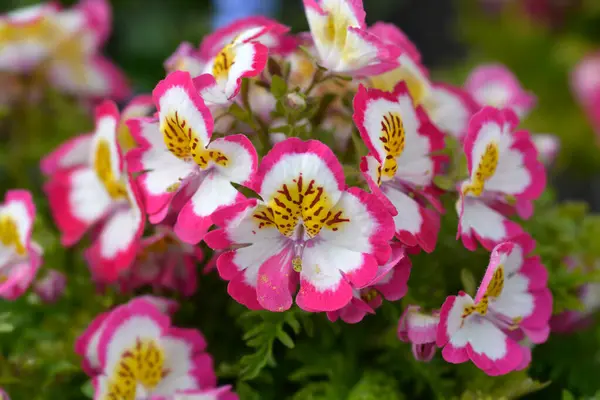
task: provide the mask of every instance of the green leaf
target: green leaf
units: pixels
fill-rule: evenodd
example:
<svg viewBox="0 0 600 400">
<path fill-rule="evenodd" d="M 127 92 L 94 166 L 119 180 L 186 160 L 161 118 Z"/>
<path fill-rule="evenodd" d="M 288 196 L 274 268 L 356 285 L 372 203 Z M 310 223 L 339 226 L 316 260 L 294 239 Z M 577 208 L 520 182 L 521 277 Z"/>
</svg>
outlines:
<svg viewBox="0 0 600 400">
<path fill-rule="evenodd" d="M 347 398 L 347 400 L 401 400 L 405 398 L 398 390 L 396 379 L 380 371 L 366 371 L 361 379 L 354 387 Z"/>
<path fill-rule="evenodd" d="M 239 104 L 234 102 L 229 108 L 229 114 L 230 114 L 238 120 L 242 122 L 248 123 L 252 120 L 247 110 L 243 109 Z"/>
<path fill-rule="evenodd" d="M 280 99 L 284 96 L 286 95 L 288 88 L 287 90 L 287 85 L 286 83 L 281 76 L 276 75 L 272 77 L 271 86 L 271 92 L 276 99 Z"/>
<path fill-rule="evenodd" d="M 81 387 L 81 391 L 86 397 L 90 398 L 90 399 L 94 397 L 95 390 L 93 384 L 92 385 L 92 380 L 87 380 Z"/>
<path fill-rule="evenodd" d="M 279 329 L 277 333 L 277 339 L 283 344 L 287 347 L 291 349 L 295 347 L 295 345 L 291 337 L 282 329 Z"/>
<path fill-rule="evenodd" d="M 562 400 L 576 400 L 572 393 L 567 390 L 563 390 L 562 393 Z"/>
<path fill-rule="evenodd" d="M 293 131 L 293 127 L 289 125 L 281 125 L 277 126 L 271 127 L 269 129 L 269 133 L 283 133 L 287 136 L 291 135 Z"/>
<path fill-rule="evenodd" d="M 461 281 L 463 285 L 465 292 L 473 296 L 475 295 L 476 290 L 477 286 L 476 281 L 471 271 L 464 268 L 461 271 Z"/>
<path fill-rule="evenodd" d="M 433 177 L 433 182 L 435 186 L 443 190 L 448 191 L 454 189 L 454 183 L 453 179 L 448 176 L 444 175 L 437 175 Z"/>
</svg>

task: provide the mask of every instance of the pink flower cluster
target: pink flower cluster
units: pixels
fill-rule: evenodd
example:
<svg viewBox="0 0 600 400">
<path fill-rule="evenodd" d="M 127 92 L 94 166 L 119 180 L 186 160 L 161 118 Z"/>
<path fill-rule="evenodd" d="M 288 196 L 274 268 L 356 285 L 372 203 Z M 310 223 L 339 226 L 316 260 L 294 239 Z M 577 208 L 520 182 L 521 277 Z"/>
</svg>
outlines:
<svg viewBox="0 0 600 400">
<path fill-rule="evenodd" d="M 211 400 L 238 400 L 237 395 L 233 394 L 227 386 L 217 388 L 212 358 L 205 351 L 207 343 L 201 333 L 196 330 L 173 327 L 169 318 L 176 310 L 178 306 L 175 302 L 158 297 L 142 296 L 112 310 L 99 315 L 79 338 L 74 349 L 83 359 L 83 369 L 91 377 L 96 391 L 95 398 L 166 400 L 177 400 L 186 396 Z"/>
<path fill-rule="evenodd" d="M 112 16 L 109 2 L 105 0 L 82 0 L 71 9 L 61 9 L 57 2 L 49 2 L 12 11 L 0 16 L 0 29 L 2 33 L 0 40 L 0 81 L 6 90 L 0 97 L 0 106 L 9 103 L 21 93 L 32 90 L 27 85 L 33 80 L 35 91 L 42 85 L 49 85 L 63 92 L 85 99 L 98 99 L 105 98 L 124 99 L 129 95 L 130 89 L 122 72 L 99 52 L 110 34 Z M 36 94 L 30 91 L 29 96 Z M 24 80 L 24 75 L 30 78 Z"/>
<path fill-rule="evenodd" d="M 212 261 L 232 298 L 250 309 L 284 311 L 295 305 L 308 312 L 326 312 L 329 319 L 357 323 L 386 301 L 397 301 L 407 294 L 412 253 L 435 251 L 444 209 L 436 177 L 447 173 L 451 162 L 445 142 L 457 143 L 452 159 L 466 158 L 466 168 L 448 192 L 454 195 L 459 222 L 457 236 L 469 251 L 481 245 L 492 254 L 478 293 L 449 296 L 439 309 L 428 313 L 409 305 L 399 323 L 398 338 L 412 344 L 414 356 L 429 361 L 438 346 L 445 360 L 455 364 L 469 360 L 491 376 L 526 367 L 532 355 L 522 339 L 541 344 L 548 338 L 552 299 L 547 286 L 547 272 L 534 252 L 535 242 L 512 217 L 530 218 L 547 181 L 543 161 L 549 162 L 556 150 L 555 142 L 538 147 L 529 132 L 516 128 L 535 100 L 503 66 L 483 66 L 474 71 L 463 88 L 432 81 L 417 49 L 399 29 L 384 23 L 367 26 L 361 0 L 303 0 L 311 32 L 292 36 L 284 25 L 262 17 L 244 19 L 208 35 L 197 49 L 185 43 L 166 61 L 167 76 L 157 84 L 151 95 L 134 99 L 121 113 L 110 100 L 97 105 L 95 131 L 70 139 L 42 160 L 41 168 L 47 179 L 44 189 L 64 246 L 72 246 L 88 235 L 91 243 L 84 253 L 97 286 L 111 286 L 128 293 L 144 286 L 191 295 L 196 291 L 196 267 L 204 256 L 198 245 L 201 241 L 215 251 Z M 77 352 L 83 357 L 85 371 L 94 379 L 98 398 L 170 399 L 188 391 L 202 391 L 209 398 L 230 399 L 228 389 L 215 389 L 215 376 L 200 333 L 170 326 L 171 303 L 148 298 L 134 300 L 97 317 L 78 341 Z M 29 239 L 34 211 L 29 194 L 10 191 L 0 211 L 0 231 L 4 279 L 0 291 L 11 297 L 20 295 L 39 265 L 39 252 Z M 300 109 L 326 95 L 334 95 L 322 116 L 293 120 L 282 117 L 284 105 Z M 52 275 L 36 286 L 39 295 L 53 301 L 63 281 Z M 336 145 L 329 147 L 321 140 L 310 132 L 331 132 Z M 274 89 L 275 75 L 287 84 L 284 95 Z M 353 104 L 342 101 L 350 93 Z"/>
</svg>

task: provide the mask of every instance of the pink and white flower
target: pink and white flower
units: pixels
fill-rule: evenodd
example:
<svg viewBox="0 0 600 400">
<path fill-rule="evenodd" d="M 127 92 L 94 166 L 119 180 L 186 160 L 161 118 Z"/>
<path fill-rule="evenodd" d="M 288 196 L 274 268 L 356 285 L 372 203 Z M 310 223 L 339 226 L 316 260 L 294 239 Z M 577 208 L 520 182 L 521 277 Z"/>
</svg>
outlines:
<svg viewBox="0 0 600 400">
<path fill-rule="evenodd" d="M 164 67 L 167 73 L 178 71 L 184 71 L 189 72 L 191 76 L 197 76 L 201 75 L 204 69 L 205 63 L 200 57 L 198 50 L 189 42 L 182 42 L 175 51 L 164 63 Z"/>
<path fill-rule="evenodd" d="M 230 386 L 222 386 L 214 389 L 198 390 L 191 390 L 179 391 L 175 394 L 171 396 L 155 396 L 150 400 L 239 400 L 238 394 L 233 393 Z"/>
<path fill-rule="evenodd" d="M 56 25 L 53 20 L 60 9 L 55 2 L 49 2 L 22 8 L 0 15 L 0 28 L 4 33 L 0 42 L 0 70 L 11 72 L 29 72 L 41 63 L 49 54 L 54 44 L 55 39 L 46 34 L 47 29 L 54 29 Z"/>
<path fill-rule="evenodd" d="M 405 83 L 399 83 L 392 93 L 373 89 L 366 89 L 361 84 L 354 99 L 354 120 L 363 140 L 371 153 L 362 160 L 361 168 L 371 190 L 382 202 L 388 211 L 394 218 L 396 237 L 408 246 L 418 245 L 426 251 L 431 252 L 435 248 L 440 222 L 439 212 L 426 207 L 425 198 L 433 200 L 435 206 L 442 207 L 431 194 L 433 178 L 440 168 L 441 157 L 431 154 L 445 147 L 443 136 L 430 121 L 422 107 L 415 106 Z"/>
<path fill-rule="evenodd" d="M 34 284 L 34 290 L 36 293 L 44 303 L 54 303 L 63 295 L 66 285 L 67 280 L 65 274 L 56 270 L 52 269 L 47 272 L 46 276 Z"/>
<path fill-rule="evenodd" d="M 117 130 L 117 136 L 119 144 L 124 154 L 137 146 L 137 144 L 134 139 L 126 122 L 131 119 L 150 116 L 155 110 L 154 102 L 151 96 L 147 95 L 139 95 L 132 99 L 123 110 L 121 113 L 120 120 Z"/>
<path fill-rule="evenodd" d="M 421 59 L 421 55 L 417 48 L 403 31 L 394 25 L 388 23 L 378 22 L 368 29 L 370 33 L 380 38 L 388 46 L 396 48 L 396 67 L 388 71 L 368 77 L 370 86 L 377 89 L 392 92 L 397 85 L 404 80 L 414 101 L 419 105 L 424 104 L 431 95 L 432 88 L 429 78 L 429 72 L 422 63 Z"/>
<path fill-rule="evenodd" d="M 508 109 L 500 110 L 490 107 L 486 107 L 472 117 L 469 126 L 469 131 L 464 141 L 464 147 L 470 179 L 462 183 L 460 199 L 457 204 L 457 210 L 459 214 L 459 224 L 457 238 L 461 238 L 466 248 L 472 250 L 476 248 L 476 238 L 486 249 L 491 250 L 495 245 L 523 233 L 519 225 L 505 217 L 501 207 L 507 208 L 513 202 L 521 218 L 528 218 L 533 212 L 532 201 L 538 198 L 545 188 L 546 178 L 544 167 L 538 159 L 537 151 L 527 131 L 514 131 L 518 123 L 518 119 L 515 113 Z"/>
<path fill-rule="evenodd" d="M 91 322 L 86 329 L 77 339 L 75 343 L 75 353 L 82 357 L 82 368 L 86 374 L 92 378 L 101 373 L 101 367 L 99 359 L 98 350 L 99 339 L 105 327 L 104 322 L 110 314 L 110 310 L 100 314 Z M 177 302 L 170 299 L 148 295 L 144 295 L 133 298 L 129 303 L 140 301 L 144 301 L 149 303 L 155 307 L 161 312 L 168 316 L 173 316 L 179 307 Z"/>
<path fill-rule="evenodd" d="M 112 311 L 104 320 L 97 347 L 100 373 L 94 377 L 95 399 L 114 398 L 131 398 L 149 400 L 164 397 L 169 397 L 184 391 L 215 388 L 216 382 L 212 358 L 205 351 L 207 345 L 200 331 L 173 327 L 168 317 L 159 311 L 156 307 L 144 300 L 135 300 Z"/>
<path fill-rule="evenodd" d="M 328 319 L 333 323 L 340 317 L 345 323 L 353 324 L 362 321 L 366 314 L 375 314 L 375 309 L 382 305 L 383 298 L 389 301 L 396 301 L 401 299 L 407 293 L 408 289 L 407 283 L 409 278 L 412 265 L 410 260 L 405 251 L 404 246 L 397 242 L 392 245 L 392 253 L 387 263 L 383 265 L 379 266 L 377 274 L 370 284 L 360 289 L 353 289 L 353 297 L 349 304 L 339 310 L 326 312 Z"/>
<path fill-rule="evenodd" d="M 357 76 L 366 76 L 380 74 L 396 67 L 397 63 L 396 59 L 400 52 L 398 47 L 385 44 L 380 38 L 368 31 L 365 22 L 366 14 L 363 7 L 362 0 L 303 0 L 312 38 L 317 51 L 319 64 L 335 73 Z"/>
<path fill-rule="evenodd" d="M 388 45 L 398 48 L 397 67 L 389 71 L 368 78 L 369 86 L 381 90 L 392 92 L 400 82 L 405 82 L 416 106 L 423 106 L 432 122 L 442 131 L 459 139 L 465 136 L 469 119 L 480 108 L 467 92 L 457 87 L 442 83 L 435 83 L 430 80 L 429 72 L 422 63 L 420 54 L 417 48 L 401 30 L 392 24 L 377 22 L 368 31 L 379 37 Z"/>
<path fill-rule="evenodd" d="M 52 175 L 61 170 L 65 170 L 87 164 L 89 161 L 90 153 L 93 151 L 94 133 L 82 134 L 66 141 L 40 161 L 40 167 L 43 174 L 48 176 Z M 149 96 L 141 95 L 133 99 L 124 109 L 121 114 L 117 127 L 117 137 L 120 148 L 124 151 L 136 146 L 125 122 L 129 119 L 137 117 L 141 117 L 149 114 L 154 106 L 152 100 Z"/>
<path fill-rule="evenodd" d="M 583 310 L 569 310 L 553 316 L 550 322 L 552 332 L 563 333 L 570 333 L 584 329 L 593 324 L 594 320 L 594 316 L 600 308 L 600 284 L 596 283 L 588 283 L 578 288 L 578 297 L 583 306 Z M 578 257 L 570 256 L 565 258 L 564 263 L 569 270 L 577 268 L 589 269 L 598 267 L 596 262 L 591 265 L 587 265 Z"/>
<path fill-rule="evenodd" d="M 222 50 L 239 36 L 249 31 L 263 31 L 260 35 L 256 36 L 254 40 L 259 42 L 271 50 L 278 52 L 280 48 L 286 44 L 285 36 L 290 28 L 274 20 L 263 16 L 252 16 L 239 19 L 225 26 L 219 28 L 203 38 L 198 52 L 198 56 L 206 64 L 210 63 L 213 58 L 217 57 Z"/>
<path fill-rule="evenodd" d="M 499 64 L 486 64 L 478 67 L 473 70 L 467 79 L 465 84 L 465 88 L 482 107 L 486 106 L 490 106 L 501 109 L 506 108 L 510 108 L 521 118 L 527 115 L 531 109 L 535 106 L 536 100 L 535 96 L 521 87 L 520 83 L 513 73 L 504 66 Z"/>
<path fill-rule="evenodd" d="M 61 90 L 78 96 L 94 98 L 109 97 L 121 99 L 129 95 L 129 88 L 122 72 L 99 53 L 99 49 L 106 39 L 110 30 L 111 11 L 109 3 L 104 0 L 83 0 L 71 9 L 62 10 L 53 2 L 14 11 L 0 17 L 0 29 L 6 31 L 0 44 L 0 70 L 19 73 L 36 71 Z"/>
<path fill-rule="evenodd" d="M 229 281 L 228 292 L 234 299 L 252 309 L 264 308 L 275 311 L 284 311 L 292 305 L 292 295 L 300 279 L 300 288 L 295 301 L 302 309 L 310 311 L 334 311 L 346 306 L 353 298 L 353 288 L 361 288 L 371 283 L 377 274 L 378 267 L 389 259 L 391 249 L 389 243 L 393 233 L 392 218 L 375 197 L 357 188 L 346 188 L 342 166 L 329 148 L 320 142 L 290 138 L 275 145 L 262 160 L 252 187 L 263 199 L 250 199 L 215 213 L 213 220 L 220 229 L 210 232 L 204 240 L 214 249 L 229 249 L 218 258 L 217 265 L 221 277 Z"/>
<path fill-rule="evenodd" d="M 583 58 L 575 67 L 571 73 L 570 82 L 571 80 L 571 88 L 576 98 L 584 110 L 596 133 L 600 135 L 600 51 L 596 51 Z"/>
<path fill-rule="evenodd" d="M 180 241 L 169 226 L 156 226 L 156 233 L 141 240 L 140 249 L 134 262 L 130 268 L 127 275 L 122 276 L 120 280 L 122 288 L 127 291 L 132 291 L 141 286 L 150 285 L 156 290 L 166 288 L 179 292 L 185 296 L 190 296 L 195 293 L 197 286 L 197 278 L 196 273 L 197 265 L 203 258 L 203 253 L 200 248 Z"/>
<path fill-rule="evenodd" d="M 532 139 L 535 146 L 538 152 L 540 160 L 544 165 L 548 166 L 552 164 L 555 160 L 557 156 L 560 149 L 560 139 L 556 135 L 550 134 L 540 134 L 542 133 L 532 135 Z"/>
<path fill-rule="evenodd" d="M 454 363 L 462 363 L 470 359 L 478 367 L 489 375 L 501 375 L 527 366 L 531 356 L 529 348 L 516 342 L 525 334 L 533 343 L 542 343 L 547 339 L 549 331 L 549 321 L 552 310 L 552 298 L 547 285 L 547 272 L 537 256 L 528 256 L 535 244 L 529 236 L 521 236 L 513 242 L 506 242 L 497 246 L 492 252 L 488 268 L 474 299 L 463 291 L 457 296 L 449 296 L 442 306 L 436 342 L 439 347 L 443 347 L 442 354 L 445 360 Z"/>
<path fill-rule="evenodd" d="M 93 243 L 85 252 L 94 276 L 100 281 L 109 282 L 115 281 L 121 272 L 129 267 L 136 255 L 144 226 L 142 204 L 130 173 L 126 170 L 125 165 L 117 139 L 117 128 L 119 120 L 118 110 L 112 102 L 105 102 L 96 108 L 96 128 L 93 134 L 85 135 L 62 146 L 42 161 L 42 169 L 52 172 L 49 182 L 45 183 L 44 190 L 48 197 L 52 214 L 61 232 L 61 241 L 63 245 L 70 246 L 78 242 L 91 227 Z M 84 150 L 87 150 L 87 157 L 83 159 Z"/>
<path fill-rule="evenodd" d="M 430 98 L 423 103 L 429 116 L 436 126 L 443 132 L 462 141 L 467 133 L 469 121 L 474 114 L 481 108 L 475 101 L 470 94 L 461 88 L 443 83 L 436 83 L 432 85 Z"/>
<path fill-rule="evenodd" d="M 257 154 L 250 141 L 243 135 L 231 135 L 211 141 L 213 126 L 212 116 L 194 87 L 189 72 L 178 71 L 170 74 L 158 84 L 153 93 L 154 101 L 158 110 L 158 118 L 130 120 L 129 124 L 132 134 L 140 147 L 128 153 L 129 168 L 134 172 L 140 172 L 137 182 L 144 197 L 146 209 L 152 223 L 159 223 L 165 218 L 171 207 L 180 206 L 176 211 L 178 215 L 174 227 L 175 232 L 182 241 L 192 244 L 199 243 L 213 223 L 212 214 L 220 208 L 240 201 L 243 197 L 230 182 L 245 185 L 252 179 L 257 167 Z"/>
<path fill-rule="evenodd" d="M 234 30 L 239 33 L 232 37 L 229 42 L 224 43 L 216 53 L 212 53 L 203 70 L 204 74 L 196 78 L 194 82 L 202 97 L 207 104 L 225 105 L 232 101 L 241 89 L 241 83 L 243 78 L 255 77 L 261 73 L 265 67 L 268 59 L 269 49 L 263 42 L 272 44 L 280 36 L 287 32 L 288 28 L 265 18 L 264 24 L 249 24 L 254 26 L 239 32 L 236 26 Z M 209 54 L 207 49 L 215 46 L 217 41 L 221 41 L 227 35 L 219 33 L 217 37 L 209 38 L 205 50 L 201 50 L 201 57 L 204 53 Z"/>
<path fill-rule="evenodd" d="M 10 396 L 8 394 L 4 389 L 0 388 L 0 400 L 10 400 Z"/>
<path fill-rule="evenodd" d="M 14 300 L 21 296 L 31 284 L 42 262 L 42 248 L 31 239 L 36 210 L 30 192 L 23 190 L 10 190 L 6 193 L 4 201 L 0 206 L 0 297 L 7 300 Z"/>
<path fill-rule="evenodd" d="M 397 333 L 399 340 L 412 344 L 412 352 L 416 360 L 427 362 L 431 361 L 436 352 L 436 338 L 439 321 L 439 311 L 435 310 L 428 314 L 420 312 L 420 306 L 413 305 L 409 305 L 405 310 L 399 321 Z"/>
</svg>

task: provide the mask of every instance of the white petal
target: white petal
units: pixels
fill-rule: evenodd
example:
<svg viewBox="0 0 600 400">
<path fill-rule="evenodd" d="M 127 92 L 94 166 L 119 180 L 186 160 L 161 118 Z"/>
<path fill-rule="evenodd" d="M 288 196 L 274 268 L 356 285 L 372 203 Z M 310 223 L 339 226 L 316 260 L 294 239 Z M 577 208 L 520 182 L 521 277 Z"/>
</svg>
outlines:
<svg viewBox="0 0 600 400">
<path fill-rule="evenodd" d="M 413 199 L 401 191 L 384 184 L 382 188 L 386 196 L 396 208 L 398 210 L 398 214 L 393 217 L 395 225 L 396 231 L 405 230 L 413 234 L 420 232 L 423 221 L 420 210 L 419 204 Z"/>
<path fill-rule="evenodd" d="M 71 190 L 69 194 L 69 204 L 74 216 L 80 220 L 90 224 L 94 223 L 100 219 L 109 209 L 112 206 L 113 202 L 102 183 L 98 179 L 96 173 L 90 169 L 84 169 L 74 172 L 71 176 Z"/>
<path fill-rule="evenodd" d="M 342 210 L 342 218 L 350 219 L 350 221 L 338 224 L 337 231 L 325 228 L 319 232 L 319 237 L 331 244 L 337 247 L 342 247 L 360 253 L 372 253 L 372 246 L 370 240 L 378 224 L 365 206 L 358 198 L 347 192 L 344 192 L 339 201 L 330 212 L 335 213 Z"/>
</svg>

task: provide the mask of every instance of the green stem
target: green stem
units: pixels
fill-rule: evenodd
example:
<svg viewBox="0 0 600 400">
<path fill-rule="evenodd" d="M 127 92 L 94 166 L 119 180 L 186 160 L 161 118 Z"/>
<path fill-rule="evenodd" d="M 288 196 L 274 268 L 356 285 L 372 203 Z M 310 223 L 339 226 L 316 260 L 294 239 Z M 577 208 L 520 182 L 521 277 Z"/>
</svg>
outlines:
<svg viewBox="0 0 600 400">
<path fill-rule="evenodd" d="M 250 117 L 252 128 L 256 131 L 258 139 L 264 151 L 270 147 L 270 140 L 267 127 L 265 123 L 256 116 L 254 114 L 252 111 L 249 99 L 249 81 L 246 77 L 242 81 L 241 94 L 243 107 Z"/>
</svg>

